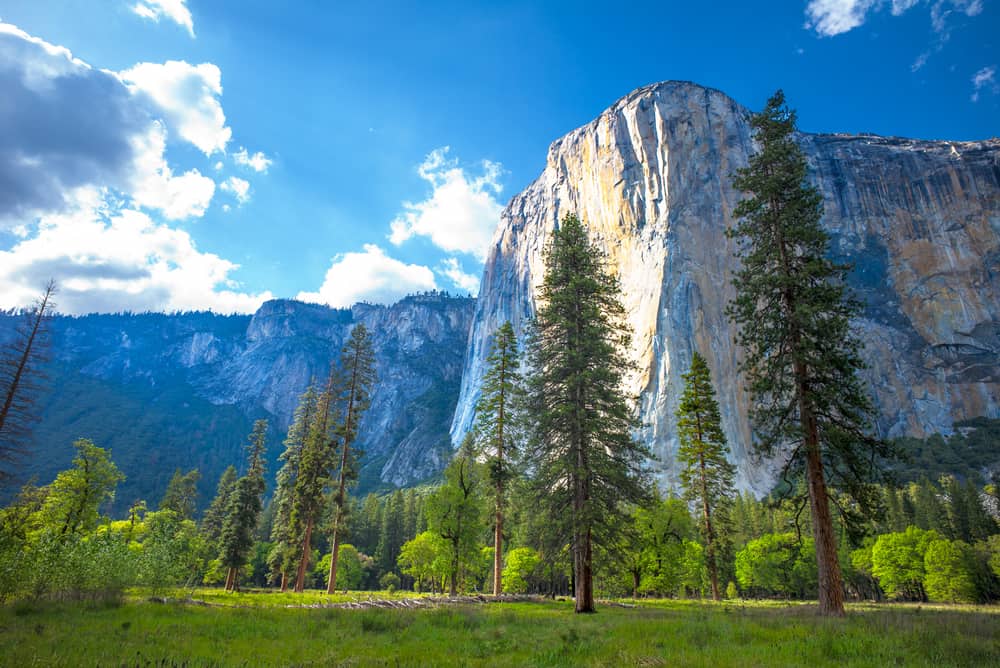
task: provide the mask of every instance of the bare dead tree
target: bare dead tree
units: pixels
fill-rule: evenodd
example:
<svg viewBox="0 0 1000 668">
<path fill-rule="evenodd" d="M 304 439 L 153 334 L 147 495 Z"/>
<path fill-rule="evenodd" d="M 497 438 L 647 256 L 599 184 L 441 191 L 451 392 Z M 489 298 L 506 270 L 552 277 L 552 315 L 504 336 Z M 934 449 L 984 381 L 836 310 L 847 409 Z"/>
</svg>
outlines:
<svg viewBox="0 0 1000 668">
<path fill-rule="evenodd" d="M 13 478 L 13 466 L 26 454 L 31 430 L 38 417 L 37 399 L 43 389 L 44 379 L 43 366 L 47 359 L 50 334 L 47 326 L 55 305 L 52 299 L 57 290 L 55 280 L 50 280 L 39 298 L 29 307 L 22 311 L 23 320 L 16 330 L 13 339 L 0 350 L 0 447 L 0 485 L 7 485 Z"/>
</svg>

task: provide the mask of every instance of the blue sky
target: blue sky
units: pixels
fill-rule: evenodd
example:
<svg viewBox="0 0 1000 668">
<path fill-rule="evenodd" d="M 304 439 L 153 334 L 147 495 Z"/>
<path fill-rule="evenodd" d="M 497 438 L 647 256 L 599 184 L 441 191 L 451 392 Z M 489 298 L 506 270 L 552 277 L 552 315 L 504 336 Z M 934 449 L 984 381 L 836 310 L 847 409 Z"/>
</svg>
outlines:
<svg viewBox="0 0 1000 668">
<path fill-rule="evenodd" d="M 267 297 L 297 297 L 344 306 L 358 300 L 391 301 L 408 292 L 432 288 L 475 293 L 486 245 L 504 204 L 542 171 L 548 145 L 638 86 L 671 78 L 719 88 L 749 108 L 759 108 L 774 88 L 783 87 L 806 131 L 862 132 L 936 139 L 973 140 L 1000 135 L 1000 11 L 991 0 L 822 0 L 777 2 L 633 3 L 290 3 L 208 0 L 7 0 L 0 9 L 0 83 L 9 103 L 0 105 L 0 308 L 26 304 L 52 275 L 61 283 L 60 308 L 65 312 L 202 309 L 252 311 Z"/>
</svg>

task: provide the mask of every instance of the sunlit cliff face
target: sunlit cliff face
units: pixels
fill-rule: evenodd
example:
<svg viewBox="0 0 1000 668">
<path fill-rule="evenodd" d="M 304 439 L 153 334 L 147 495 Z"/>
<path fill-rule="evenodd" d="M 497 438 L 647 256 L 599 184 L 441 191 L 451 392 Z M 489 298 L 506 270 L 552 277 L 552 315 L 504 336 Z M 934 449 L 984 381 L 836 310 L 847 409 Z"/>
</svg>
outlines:
<svg viewBox="0 0 1000 668">
<path fill-rule="evenodd" d="M 675 413 L 692 352 L 699 351 L 709 360 L 740 487 L 763 493 L 774 480 L 775 464 L 752 457 L 747 395 L 737 370 L 741 355 L 724 310 L 732 296 L 733 245 L 724 235 L 741 194 L 733 189 L 728 175 L 746 164 L 753 147 L 747 111 L 721 92 L 686 83 L 668 82 L 638 89 L 591 122 L 552 144 L 543 174 L 506 207 L 487 261 L 466 358 L 461 395 L 451 432 L 455 444 L 469 428 L 492 332 L 508 318 L 522 335 L 543 274 L 542 251 L 557 221 L 570 211 L 580 216 L 621 282 L 633 338 L 630 351 L 639 371 L 630 378 L 628 390 L 640 396 L 641 437 L 651 445 L 666 488 L 674 483 Z M 921 141 L 870 136 L 801 135 L 813 182 L 824 193 L 825 224 L 832 236 L 831 254 L 855 264 L 849 282 L 868 307 L 856 324 L 867 346 L 865 357 L 879 415 L 877 428 L 885 437 L 950 430 L 954 420 L 1000 412 L 1000 141 L 966 142 Z"/>
</svg>

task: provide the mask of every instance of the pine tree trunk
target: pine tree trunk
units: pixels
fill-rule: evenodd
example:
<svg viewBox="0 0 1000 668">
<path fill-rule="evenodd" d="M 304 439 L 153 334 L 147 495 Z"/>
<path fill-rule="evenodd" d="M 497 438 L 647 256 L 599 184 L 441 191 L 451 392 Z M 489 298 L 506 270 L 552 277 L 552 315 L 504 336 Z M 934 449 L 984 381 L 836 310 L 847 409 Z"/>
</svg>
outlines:
<svg viewBox="0 0 1000 668">
<path fill-rule="evenodd" d="M 304 591 L 304 581 L 310 554 L 311 535 L 313 526 L 313 522 L 311 518 L 307 523 L 302 546 L 302 555 L 298 570 L 294 591 L 300 593 Z"/>
<path fill-rule="evenodd" d="M 502 588 L 501 576 L 502 572 L 502 539 L 503 517 L 502 511 L 499 502 L 496 509 L 495 525 L 495 531 L 494 542 L 495 548 L 494 552 L 493 595 L 498 598 L 501 594 Z M 503 494 L 499 490 L 497 494 Z"/>
<path fill-rule="evenodd" d="M 711 518 L 711 513 L 707 488 L 707 474 L 704 460 L 704 456 L 700 456 L 700 461 L 702 484 L 703 515 L 706 529 L 706 540 L 707 564 L 710 576 L 713 599 L 715 601 L 720 601 L 721 597 L 719 588 L 717 563 L 715 555 L 715 538 Z"/>
<path fill-rule="evenodd" d="M 592 561 L 592 549 L 591 532 L 589 528 L 578 535 L 579 546 L 575 555 L 576 569 L 579 574 L 576 578 L 575 587 L 575 613 L 591 613 L 595 611 L 593 594 Z"/>
<path fill-rule="evenodd" d="M 806 465 L 813 533 L 817 562 L 819 611 L 822 615 L 841 616 L 845 615 L 842 578 L 831 514 L 818 438 L 818 430 L 812 410 L 805 398 L 804 383 L 801 379 L 805 375 L 797 364 L 796 371 L 799 376 L 800 414 L 805 434 Z"/>
<path fill-rule="evenodd" d="M 327 594 L 333 594 L 336 590 L 336 581 L 339 556 L 340 535 L 339 531 L 339 527 L 341 520 L 341 513 L 338 505 L 332 536 L 332 546 L 331 561 L 328 578 Z"/>
<path fill-rule="evenodd" d="M 225 591 L 229 592 L 233 591 L 234 571 L 236 570 L 232 567 L 227 568 L 227 575 L 225 585 Z"/>
<path fill-rule="evenodd" d="M 280 591 L 283 593 L 287 592 L 288 584 L 287 573 L 283 570 L 281 573 L 281 586 Z"/>
</svg>

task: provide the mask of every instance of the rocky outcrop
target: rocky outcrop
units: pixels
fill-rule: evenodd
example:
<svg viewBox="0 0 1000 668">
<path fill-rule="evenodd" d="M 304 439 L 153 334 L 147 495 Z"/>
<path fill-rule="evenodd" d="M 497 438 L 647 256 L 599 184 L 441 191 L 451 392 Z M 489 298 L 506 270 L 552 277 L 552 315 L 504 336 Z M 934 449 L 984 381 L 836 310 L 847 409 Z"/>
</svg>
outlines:
<svg viewBox="0 0 1000 668">
<path fill-rule="evenodd" d="M 723 309 L 732 296 L 733 244 L 724 235 L 741 194 L 733 189 L 728 175 L 745 164 L 754 148 L 746 110 L 720 91 L 682 82 L 666 82 L 639 89 L 619 101 L 593 121 L 551 144 L 543 174 L 505 207 L 488 256 L 466 359 L 461 395 L 451 433 L 455 444 L 470 427 L 492 332 L 508 318 L 520 335 L 534 310 L 534 297 L 542 276 L 542 251 L 558 220 L 568 212 L 578 213 L 619 279 L 634 336 L 630 353 L 640 369 L 627 388 L 640 395 L 641 433 L 659 459 L 664 485 L 674 482 L 675 415 L 684 373 L 695 350 L 707 356 L 741 488 L 764 492 L 772 482 L 774 466 L 752 456 L 747 396 L 737 370 L 741 354 Z M 867 305 L 857 324 L 867 345 L 865 377 L 872 386 L 880 417 L 878 428 L 884 436 L 949 431 L 954 420 L 1000 412 L 1000 141 L 966 142 L 921 141 L 871 136 L 802 134 L 801 141 L 810 166 L 810 178 L 822 192 L 833 253 L 854 263 L 850 283 Z"/>
</svg>

